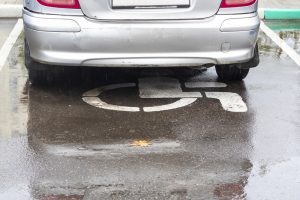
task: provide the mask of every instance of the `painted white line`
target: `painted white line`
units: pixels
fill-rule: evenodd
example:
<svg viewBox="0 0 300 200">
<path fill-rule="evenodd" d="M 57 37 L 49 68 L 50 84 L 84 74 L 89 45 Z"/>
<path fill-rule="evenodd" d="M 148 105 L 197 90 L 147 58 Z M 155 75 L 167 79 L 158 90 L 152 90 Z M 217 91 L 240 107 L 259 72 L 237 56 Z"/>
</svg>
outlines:
<svg viewBox="0 0 300 200">
<path fill-rule="evenodd" d="M 202 96 L 200 92 L 183 92 L 180 83 L 178 79 L 167 77 L 152 77 L 148 78 L 143 78 L 139 79 L 139 94 L 140 98 L 191 98 L 196 97 L 201 98 Z"/>
<path fill-rule="evenodd" d="M 87 103 L 95 107 L 96 107 L 108 110 L 117 111 L 134 112 L 139 112 L 141 108 L 137 107 L 121 106 L 109 104 L 103 101 L 98 97 L 84 97 L 81 99 Z"/>
<path fill-rule="evenodd" d="M 87 103 L 95 107 L 110 110 L 116 111 L 137 112 L 143 111 L 146 112 L 154 112 L 165 111 L 184 107 L 194 103 L 197 99 L 202 97 L 201 92 L 197 93 L 183 92 L 177 79 L 164 77 L 157 78 L 145 78 L 139 79 L 140 93 L 141 98 L 164 98 L 168 99 L 177 98 L 181 98 L 172 103 L 161 105 L 145 107 L 141 109 L 138 107 L 122 106 L 110 104 L 105 102 L 101 100 L 100 96 L 102 92 L 123 88 L 132 87 L 136 87 L 136 83 L 125 83 L 108 85 L 99 87 L 88 91 L 84 93 L 82 99 Z M 218 99 L 222 105 L 223 109 L 227 111 L 234 112 L 247 112 L 247 107 L 243 100 L 241 96 L 235 93 L 227 92 L 206 92 L 206 97 L 211 98 Z M 224 87 L 228 86 L 224 83 L 212 82 L 201 82 L 199 83 L 187 83 L 188 86 L 196 88 L 201 87 Z M 176 94 L 172 94 L 173 91 Z"/>
<path fill-rule="evenodd" d="M 227 87 L 227 84 L 219 82 L 186 82 L 185 85 L 185 87 L 190 88 L 220 88 Z"/>
<path fill-rule="evenodd" d="M 21 4 L 15 5 L 17 4 L 4 4 L 0 5 L 0 18 L 18 18 L 22 17 L 22 13 L 23 5 Z"/>
<path fill-rule="evenodd" d="M 259 7 L 258 12 L 260 19 L 264 19 L 265 18 L 265 14 L 263 13 L 265 13 L 265 9 L 264 8 L 260 8 Z"/>
<path fill-rule="evenodd" d="M 283 40 L 273 31 L 268 27 L 266 26 L 264 22 L 261 22 L 261 27 L 260 25 L 261 30 L 277 44 L 291 59 L 295 61 L 298 66 L 300 66 L 300 55 L 292 48 Z"/>
<path fill-rule="evenodd" d="M 4 66 L 4 65 L 11 50 L 17 40 L 23 29 L 23 23 L 22 19 L 19 19 L 8 37 L 2 47 L 0 51 L 0 72 Z"/>
<path fill-rule="evenodd" d="M 227 111 L 234 112 L 247 112 L 247 107 L 241 96 L 235 93 L 225 92 L 205 92 L 207 98 L 211 98 L 218 99 L 222 105 L 223 109 Z"/>
<path fill-rule="evenodd" d="M 122 88 L 132 87 L 136 87 L 136 84 L 134 83 L 124 83 L 122 84 L 114 84 L 101 87 L 93 89 L 83 94 L 83 98 L 82 96 L 83 101 L 87 103 L 92 106 L 108 110 L 119 111 L 134 112 L 138 112 L 140 111 L 140 107 L 121 106 L 109 104 L 101 100 L 99 96 L 102 93 L 106 91 Z"/>
<path fill-rule="evenodd" d="M 106 91 L 122 88 L 132 87 L 136 87 L 136 84 L 134 83 L 122 83 L 118 84 L 114 84 L 102 86 L 88 91 L 83 94 L 82 96 L 85 97 L 97 97 L 102 93 L 105 91 Z"/>
<path fill-rule="evenodd" d="M 195 102 L 198 99 L 196 98 L 183 98 L 173 103 L 160 106 L 146 107 L 143 108 L 144 112 L 156 112 L 169 110 L 174 109 L 180 108 L 191 104 Z"/>
</svg>

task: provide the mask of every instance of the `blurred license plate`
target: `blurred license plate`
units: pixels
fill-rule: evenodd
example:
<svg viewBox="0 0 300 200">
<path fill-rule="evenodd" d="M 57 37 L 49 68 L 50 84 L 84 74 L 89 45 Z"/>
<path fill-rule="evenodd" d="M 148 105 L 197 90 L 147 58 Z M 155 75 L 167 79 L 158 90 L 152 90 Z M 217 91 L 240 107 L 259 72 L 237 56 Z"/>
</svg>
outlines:
<svg viewBox="0 0 300 200">
<path fill-rule="evenodd" d="M 113 7 L 117 8 L 120 7 L 160 7 L 176 6 L 179 7 L 189 7 L 190 3 L 190 0 L 112 0 L 113 4 Z"/>
</svg>

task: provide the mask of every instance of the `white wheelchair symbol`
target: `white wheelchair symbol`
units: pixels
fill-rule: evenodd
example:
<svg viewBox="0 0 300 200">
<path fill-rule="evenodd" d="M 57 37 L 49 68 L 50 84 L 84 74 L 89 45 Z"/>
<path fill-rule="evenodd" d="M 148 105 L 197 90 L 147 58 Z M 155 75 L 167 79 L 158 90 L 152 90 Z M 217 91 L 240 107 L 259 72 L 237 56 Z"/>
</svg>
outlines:
<svg viewBox="0 0 300 200">
<path fill-rule="evenodd" d="M 179 108 L 187 106 L 195 102 L 199 98 L 205 97 L 219 100 L 221 104 L 223 109 L 230 112 L 247 112 L 247 107 L 245 103 L 240 95 L 236 93 L 226 92 L 184 92 L 181 87 L 180 81 L 174 78 L 164 77 L 152 77 L 148 78 L 142 78 L 138 80 L 138 85 L 135 83 L 125 83 L 108 85 L 99 87 L 88 91 L 84 93 L 82 98 L 84 102 L 95 107 L 103 109 L 116 111 L 135 112 L 156 112 L 170 110 Z M 126 106 L 114 105 L 101 100 L 100 95 L 105 92 L 108 91 L 121 88 L 128 88 L 131 87 L 138 87 L 139 91 L 139 97 L 145 99 L 179 99 L 174 102 L 169 104 L 153 106 L 149 107 L 141 107 Z M 224 83 L 214 82 L 187 82 L 184 84 L 186 88 L 223 88 L 228 86 Z"/>
</svg>

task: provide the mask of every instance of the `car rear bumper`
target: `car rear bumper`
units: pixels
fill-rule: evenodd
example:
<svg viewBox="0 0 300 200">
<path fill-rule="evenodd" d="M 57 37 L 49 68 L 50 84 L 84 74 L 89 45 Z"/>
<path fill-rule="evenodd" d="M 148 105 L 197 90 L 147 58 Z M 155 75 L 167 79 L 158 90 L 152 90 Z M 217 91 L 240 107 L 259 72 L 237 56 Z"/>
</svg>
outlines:
<svg viewBox="0 0 300 200">
<path fill-rule="evenodd" d="M 251 59 L 253 55 L 260 23 L 257 13 L 234 15 L 217 15 L 213 17 L 201 20 L 131 21 L 112 21 L 91 20 L 83 16 L 65 16 L 38 14 L 24 10 L 23 15 L 25 30 L 25 36 L 29 46 L 31 58 L 44 63 L 59 65 L 82 66 L 94 66 L 98 67 L 107 66 L 115 67 L 156 66 L 197 66 L 207 64 L 225 64 L 245 62 Z"/>
</svg>

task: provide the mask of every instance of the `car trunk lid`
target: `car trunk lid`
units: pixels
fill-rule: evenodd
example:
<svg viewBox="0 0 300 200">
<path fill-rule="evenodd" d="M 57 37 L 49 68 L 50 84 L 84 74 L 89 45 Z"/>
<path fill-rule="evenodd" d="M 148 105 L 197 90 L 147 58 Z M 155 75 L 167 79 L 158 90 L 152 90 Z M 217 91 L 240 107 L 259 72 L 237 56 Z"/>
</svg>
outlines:
<svg viewBox="0 0 300 200">
<path fill-rule="evenodd" d="M 81 8 L 83 12 L 87 17 L 95 19 L 127 20 L 157 20 L 180 19 L 198 19 L 207 18 L 212 16 L 216 14 L 220 8 L 221 0 L 155 0 L 79 0 Z"/>
</svg>

